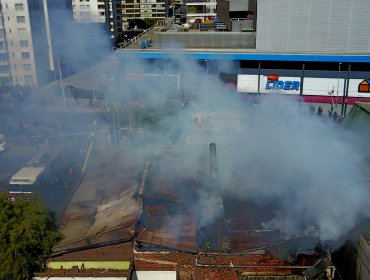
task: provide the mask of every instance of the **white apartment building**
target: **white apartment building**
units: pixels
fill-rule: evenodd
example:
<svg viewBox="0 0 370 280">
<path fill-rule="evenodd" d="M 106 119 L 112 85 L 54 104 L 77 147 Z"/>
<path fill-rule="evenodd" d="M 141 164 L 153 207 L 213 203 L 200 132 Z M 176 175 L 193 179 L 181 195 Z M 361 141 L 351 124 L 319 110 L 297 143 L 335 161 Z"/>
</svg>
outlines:
<svg viewBox="0 0 370 280">
<path fill-rule="evenodd" d="M 107 0 L 72 0 L 72 3 L 73 17 L 77 22 L 86 23 L 105 23 L 106 21 L 106 12 L 107 14 L 106 6 Z"/>
<path fill-rule="evenodd" d="M 37 78 L 35 64 L 35 60 L 33 48 L 32 35 L 30 23 L 30 19 L 27 0 L 1 0 L 1 11 L 0 48 L 0 85 L 37 85 Z"/>
</svg>

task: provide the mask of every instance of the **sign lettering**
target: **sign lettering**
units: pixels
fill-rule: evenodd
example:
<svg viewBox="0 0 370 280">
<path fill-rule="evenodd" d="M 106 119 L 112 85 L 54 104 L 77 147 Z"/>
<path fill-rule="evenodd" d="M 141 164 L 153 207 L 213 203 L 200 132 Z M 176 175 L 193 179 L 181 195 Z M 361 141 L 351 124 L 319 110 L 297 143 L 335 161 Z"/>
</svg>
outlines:
<svg viewBox="0 0 370 280">
<path fill-rule="evenodd" d="M 299 81 L 290 81 L 274 80 L 276 81 L 271 80 L 267 80 L 266 86 L 265 89 L 268 90 L 289 90 L 293 91 L 294 90 L 299 91 L 300 83 Z"/>
</svg>

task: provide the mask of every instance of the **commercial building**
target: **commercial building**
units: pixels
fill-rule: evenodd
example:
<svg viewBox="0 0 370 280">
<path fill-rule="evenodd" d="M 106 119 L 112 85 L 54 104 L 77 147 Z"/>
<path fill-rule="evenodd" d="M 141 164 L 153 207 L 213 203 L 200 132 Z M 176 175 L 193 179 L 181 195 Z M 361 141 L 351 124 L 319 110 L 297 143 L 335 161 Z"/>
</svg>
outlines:
<svg viewBox="0 0 370 280">
<path fill-rule="evenodd" d="M 364 0 L 351 0 L 325 1 L 301 0 L 292 2 L 287 0 L 259 0 L 257 10 L 257 31 L 256 50 L 260 52 L 306 53 L 326 53 L 359 54 L 368 55 L 370 48 L 370 35 L 367 31 L 370 21 L 368 15 L 370 12 L 370 6 L 368 1 Z"/>
<path fill-rule="evenodd" d="M 238 93 L 266 93 L 271 92 L 292 95 L 306 96 L 305 101 L 314 103 L 351 104 L 355 102 L 367 102 L 370 97 L 370 91 L 365 89 L 369 78 L 368 63 L 370 59 L 370 34 L 365 31 L 370 24 L 370 5 L 366 0 L 350 1 L 328 1 L 324 3 L 300 0 L 293 5 L 290 1 L 283 0 L 277 1 L 267 0 L 257 1 L 226 1 L 218 0 L 217 5 L 218 17 L 226 24 L 231 32 L 218 32 L 215 20 L 213 29 L 205 32 L 190 25 L 189 32 L 178 32 L 169 28 L 158 28 L 125 48 L 129 49 L 142 48 L 142 41 L 152 37 L 151 46 L 139 52 L 118 50 L 117 57 L 132 57 L 147 59 L 168 59 L 165 47 L 174 42 L 188 53 L 189 58 L 197 60 L 212 71 L 217 71 L 224 60 L 233 62 L 233 71 L 227 73 L 219 72 L 220 76 L 229 83 L 233 83 Z M 299 82 L 299 88 L 284 87 L 286 81 Z M 269 80 L 269 74 L 277 74 L 278 81 Z M 345 115 L 346 109 L 342 107 L 338 113 Z M 280 86 L 276 86 L 280 80 Z"/>
</svg>

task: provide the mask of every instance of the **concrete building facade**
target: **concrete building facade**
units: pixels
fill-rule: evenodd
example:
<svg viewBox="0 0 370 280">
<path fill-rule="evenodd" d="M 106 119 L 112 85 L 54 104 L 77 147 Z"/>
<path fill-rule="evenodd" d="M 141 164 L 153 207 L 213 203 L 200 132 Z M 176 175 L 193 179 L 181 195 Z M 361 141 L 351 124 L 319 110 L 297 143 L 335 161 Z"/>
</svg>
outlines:
<svg viewBox="0 0 370 280">
<path fill-rule="evenodd" d="M 57 47 L 59 39 L 57 35 L 58 25 L 65 20 L 65 12 L 68 11 L 68 1 L 62 0 L 1 0 L 0 23 L 0 86 L 12 86 L 16 85 L 25 86 L 35 86 L 50 81 L 54 75 L 56 62 L 53 51 L 53 47 Z M 57 19 L 63 16 L 63 20 Z M 62 10 L 64 14 L 60 14 Z"/>
<path fill-rule="evenodd" d="M 2 24 L 0 34 L 0 48 L 1 52 L 0 57 L 0 81 L 1 85 L 32 85 L 37 84 L 37 79 L 35 65 L 35 59 L 33 49 L 32 35 L 30 21 L 29 10 L 27 0 L 20 0 L 15 2 L 11 0 L 1 0 L 1 22 Z"/>
<path fill-rule="evenodd" d="M 135 19 L 139 19 L 143 20 L 148 19 L 164 19 L 166 16 L 166 0 L 121 0 L 122 16 L 122 23 L 124 28 L 128 26 L 129 20 Z"/>
<path fill-rule="evenodd" d="M 105 23 L 106 21 L 107 9 L 107 4 L 112 1 L 100 0 L 72 0 L 73 18 L 78 22 L 85 22 L 92 23 L 90 22 L 101 23 Z"/>
</svg>

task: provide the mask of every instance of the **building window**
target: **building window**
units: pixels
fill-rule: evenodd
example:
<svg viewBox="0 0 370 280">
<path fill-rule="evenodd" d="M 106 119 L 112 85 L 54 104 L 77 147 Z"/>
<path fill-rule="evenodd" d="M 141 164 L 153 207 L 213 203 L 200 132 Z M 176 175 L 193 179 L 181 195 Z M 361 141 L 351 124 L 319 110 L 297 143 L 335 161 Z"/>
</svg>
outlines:
<svg viewBox="0 0 370 280">
<path fill-rule="evenodd" d="M 22 3 L 19 3 L 15 4 L 15 10 L 18 11 L 23 11 L 24 9 L 23 4 Z"/>
<path fill-rule="evenodd" d="M 9 55 L 8 54 L 0 53 L 0 61 L 7 61 L 9 57 Z"/>
<path fill-rule="evenodd" d="M 3 42 L 0 42 L 0 49 L 5 49 L 5 42 L 1 41 Z"/>
<path fill-rule="evenodd" d="M 10 70 L 10 66 L 8 65 L 0 65 L 0 72 L 8 72 Z"/>
<path fill-rule="evenodd" d="M 30 57 L 30 53 L 28 52 L 22 52 L 21 57 L 22 55 L 22 59 L 29 59 Z"/>
<path fill-rule="evenodd" d="M 33 83 L 33 79 L 32 75 L 25 75 L 24 77 L 25 85 L 32 85 Z"/>
<path fill-rule="evenodd" d="M 4 37 L 5 35 L 5 29 L 0 29 L 0 37 Z"/>
<path fill-rule="evenodd" d="M 17 23 L 25 23 L 25 16 L 18 16 L 16 17 L 17 19 Z"/>
<path fill-rule="evenodd" d="M 81 17 L 86 17 L 90 16 L 90 12 L 80 12 Z"/>
<path fill-rule="evenodd" d="M 23 64 L 23 70 L 31 70 L 31 64 Z"/>
<path fill-rule="evenodd" d="M 18 35 L 26 35 L 27 34 L 26 29 L 27 28 L 18 28 Z"/>
<path fill-rule="evenodd" d="M 0 79 L 0 83 L 1 85 L 10 84 L 10 78 L 8 77 L 1 77 Z"/>
<path fill-rule="evenodd" d="M 20 47 L 28 47 L 28 41 L 26 40 L 20 40 Z"/>
</svg>

